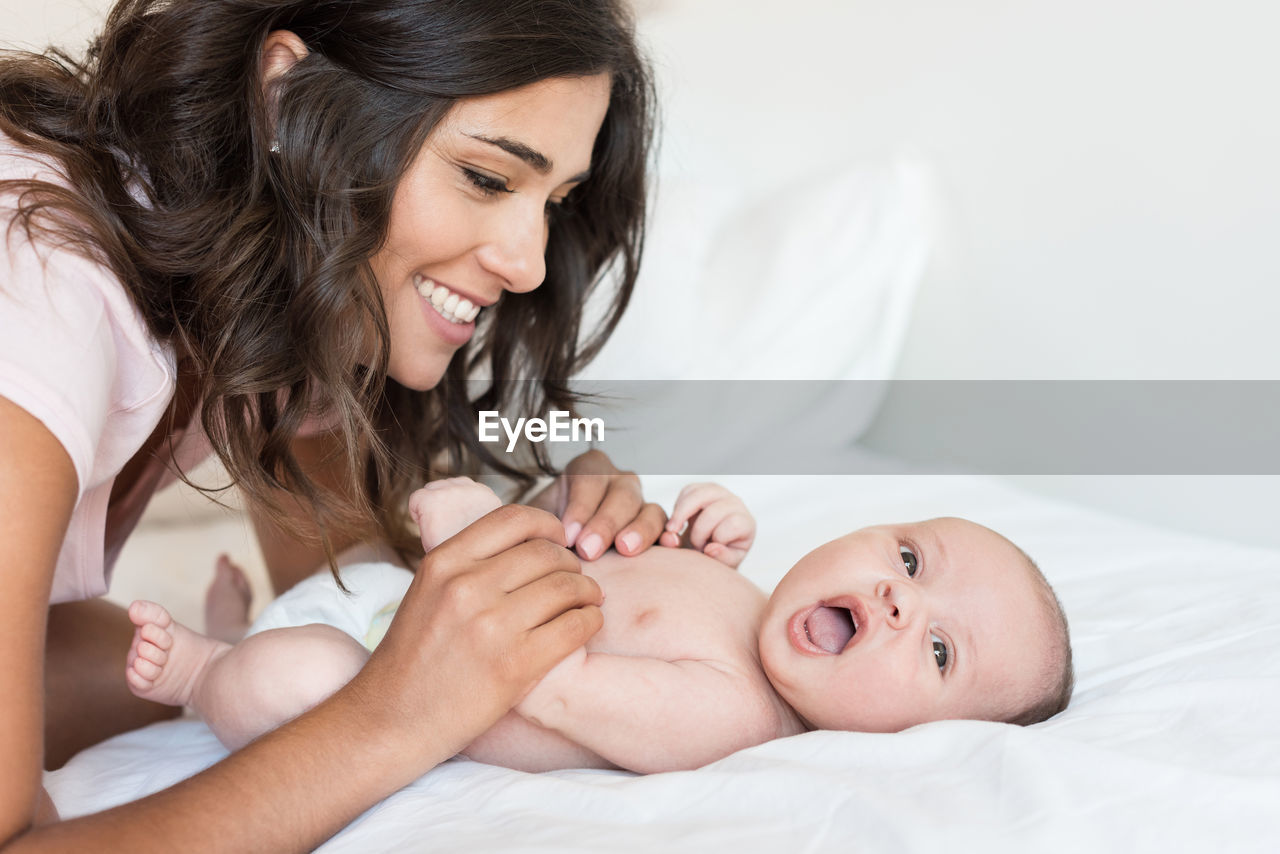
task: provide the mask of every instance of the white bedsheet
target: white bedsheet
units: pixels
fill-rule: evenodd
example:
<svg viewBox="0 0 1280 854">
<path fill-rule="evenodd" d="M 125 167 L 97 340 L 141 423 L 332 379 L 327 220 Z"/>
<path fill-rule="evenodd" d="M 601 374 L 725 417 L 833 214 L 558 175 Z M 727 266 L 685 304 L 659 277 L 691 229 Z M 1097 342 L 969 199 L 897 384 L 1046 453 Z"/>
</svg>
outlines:
<svg viewBox="0 0 1280 854">
<path fill-rule="evenodd" d="M 1094 851 L 1276 851 L 1280 833 L 1280 553 L 1183 535 L 1107 517 L 1023 493 L 991 480 L 965 476 L 852 476 L 791 478 L 735 477 L 720 480 L 745 498 L 761 522 L 758 543 L 742 569 L 767 590 L 808 548 L 862 524 L 950 515 L 964 515 L 1005 532 L 1037 560 L 1060 594 L 1071 622 L 1078 677 L 1075 700 L 1065 714 L 1029 729 L 981 722 L 939 722 L 894 735 L 815 732 L 750 748 L 698 771 L 640 777 L 622 772 L 568 771 L 532 775 L 455 759 L 372 809 L 320 849 L 329 853 L 398 850 L 465 851 Z M 217 761 L 225 753 L 202 723 L 189 719 L 152 726 L 93 747 L 44 780 L 64 817 L 88 813 L 156 791 Z M 646 478 L 646 493 L 669 504 L 683 479 Z"/>
</svg>

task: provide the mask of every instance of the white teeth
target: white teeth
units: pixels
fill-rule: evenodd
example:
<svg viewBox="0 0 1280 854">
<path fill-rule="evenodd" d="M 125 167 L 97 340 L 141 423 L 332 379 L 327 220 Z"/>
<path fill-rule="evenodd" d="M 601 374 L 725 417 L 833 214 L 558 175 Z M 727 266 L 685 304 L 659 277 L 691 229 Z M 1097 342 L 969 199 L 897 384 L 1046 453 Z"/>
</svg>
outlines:
<svg viewBox="0 0 1280 854">
<path fill-rule="evenodd" d="M 428 299 L 440 314 L 453 323 L 461 324 L 473 321 L 480 311 L 481 307 L 427 278 L 415 274 L 414 280 L 417 291 L 423 298 Z"/>
</svg>

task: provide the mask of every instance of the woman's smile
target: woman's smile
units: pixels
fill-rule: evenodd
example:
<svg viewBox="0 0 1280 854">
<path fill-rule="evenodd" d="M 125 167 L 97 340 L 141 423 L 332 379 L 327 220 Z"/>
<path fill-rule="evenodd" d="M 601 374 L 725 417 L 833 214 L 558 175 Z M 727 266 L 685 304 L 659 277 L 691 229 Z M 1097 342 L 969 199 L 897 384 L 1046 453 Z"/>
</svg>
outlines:
<svg viewBox="0 0 1280 854">
<path fill-rule="evenodd" d="M 431 279 L 415 274 L 413 281 L 427 322 L 436 335 L 455 347 L 460 347 L 469 341 L 475 330 L 475 319 L 481 310 L 482 305 Z"/>
<path fill-rule="evenodd" d="M 429 302 L 445 318 L 456 324 L 468 324 L 473 323 L 484 304 L 463 294 L 440 282 L 415 274 L 414 283 L 420 295 Z"/>
</svg>

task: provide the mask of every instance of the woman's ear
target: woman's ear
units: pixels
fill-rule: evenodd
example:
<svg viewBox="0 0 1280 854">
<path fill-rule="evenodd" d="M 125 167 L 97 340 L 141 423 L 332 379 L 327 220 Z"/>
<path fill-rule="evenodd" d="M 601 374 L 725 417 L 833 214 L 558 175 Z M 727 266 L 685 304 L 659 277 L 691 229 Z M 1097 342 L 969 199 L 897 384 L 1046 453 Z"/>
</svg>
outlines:
<svg viewBox="0 0 1280 854">
<path fill-rule="evenodd" d="M 308 50 L 304 42 L 294 33 L 288 30 L 276 30 L 269 33 L 263 45 L 260 61 L 260 71 L 269 121 L 274 129 L 278 112 L 278 90 L 274 84 L 297 62 L 308 55 Z M 273 150 L 278 150 L 278 146 L 273 142 Z"/>
<path fill-rule="evenodd" d="M 296 62 L 307 56 L 308 51 L 303 41 L 293 32 L 286 30 L 276 30 L 269 33 L 264 43 L 261 56 L 260 70 L 264 84 L 268 86 L 290 69 Z"/>
</svg>

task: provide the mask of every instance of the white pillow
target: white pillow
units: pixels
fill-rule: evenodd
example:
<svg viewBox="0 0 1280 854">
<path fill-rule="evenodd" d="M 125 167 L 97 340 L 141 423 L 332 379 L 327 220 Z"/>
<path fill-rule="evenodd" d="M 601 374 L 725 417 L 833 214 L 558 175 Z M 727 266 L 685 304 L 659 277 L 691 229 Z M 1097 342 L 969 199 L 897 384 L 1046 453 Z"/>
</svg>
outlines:
<svg viewBox="0 0 1280 854">
<path fill-rule="evenodd" d="M 641 273 L 631 305 L 609 342 L 581 379 L 604 381 L 643 380 L 888 380 L 901 348 L 915 291 L 926 266 L 933 235 L 933 191 L 928 169 L 920 163 L 902 160 L 825 171 L 735 209 L 739 197 L 723 186 L 683 179 L 659 187 Z M 876 412 L 870 405 L 862 419 L 844 423 L 838 438 L 849 441 L 862 433 Z M 715 394 L 715 384 L 706 381 L 700 391 Z"/>
<path fill-rule="evenodd" d="M 790 61 L 771 35 L 778 25 L 776 7 L 761 0 L 700 0 L 696 3 L 653 2 L 641 6 L 640 35 L 655 64 L 661 117 L 657 178 L 642 268 L 632 302 L 610 342 L 582 375 L 585 388 L 636 398 L 628 411 L 631 437 L 656 436 L 671 449 L 650 459 L 690 458 L 674 452 L 683 433 L 697 446 L 696 461 L 709 472 L 740 470 L 734 455 L 755 459 L 782 422 L 799 418 L 833 424 L 814 449 L 842 447 L 862 434 L 874 418 L 886 386 L 879 382 L 839 396 L 817 382 L 750 386 L 715 381 L 888 380 L 900 355 L 916 289 L 924 273 L 935 233 L 936 198 L 928 165 L 905 156 L 849 160 L 850 141 L 869 137 L 857 112 L 844 108 L 849 56 L 815 63 Z M 667 380 L 665 389 L 612 384 L 628 380 Z M 642 465 L 618 456 L 620 465 Z M 876 150 L 898 151 L 892 142 Z"/>
</svg>

